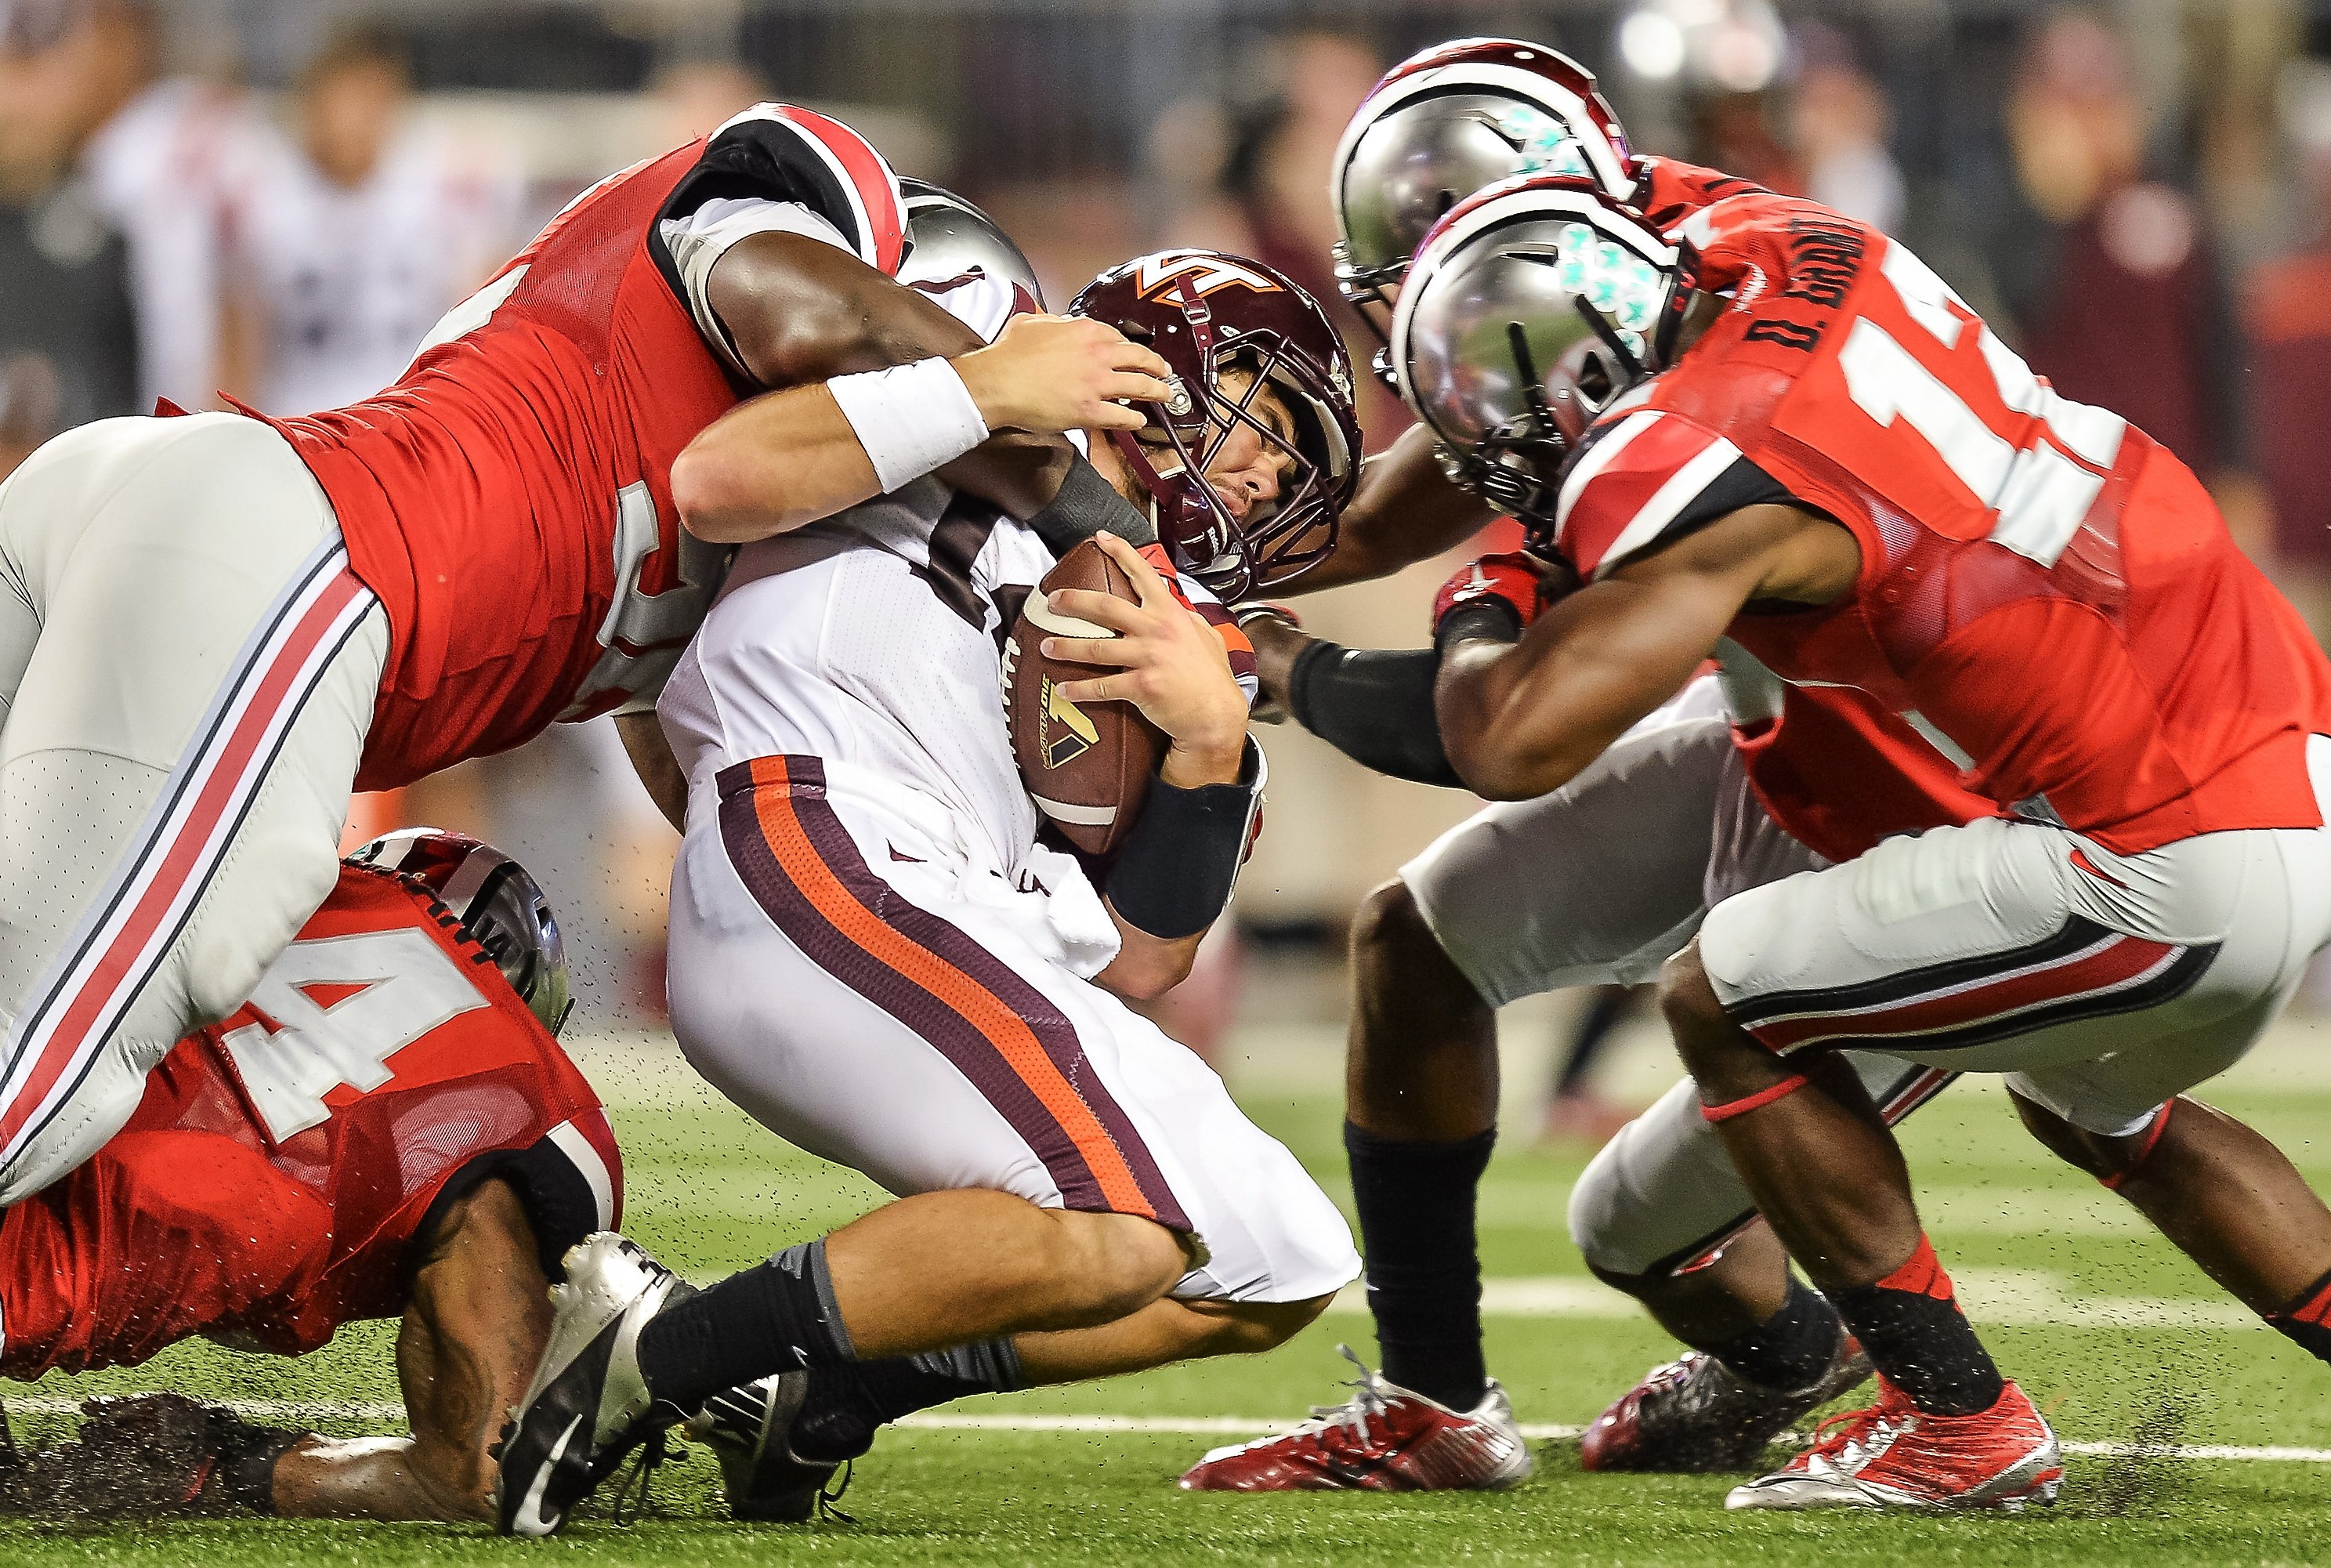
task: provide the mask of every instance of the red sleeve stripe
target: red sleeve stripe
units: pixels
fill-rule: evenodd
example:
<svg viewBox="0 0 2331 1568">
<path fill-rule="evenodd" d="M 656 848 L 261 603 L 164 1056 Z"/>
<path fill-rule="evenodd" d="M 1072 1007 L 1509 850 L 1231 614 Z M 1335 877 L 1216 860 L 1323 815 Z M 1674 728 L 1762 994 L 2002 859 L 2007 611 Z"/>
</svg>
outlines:
<svg viewBox="0 0 2331 1568">
<path fill-rule="evenodd" d="M 851 203 L 861 258 L 888 275 L 895 276 L 904 258 L 906 225 L 903 201 L 894 172 L 872 145 L 845 124 L 799 106 L 786 105 L 778 109 L 776 116 L 804 133 L 804 143 L 829 166 Z"/>
</svg>

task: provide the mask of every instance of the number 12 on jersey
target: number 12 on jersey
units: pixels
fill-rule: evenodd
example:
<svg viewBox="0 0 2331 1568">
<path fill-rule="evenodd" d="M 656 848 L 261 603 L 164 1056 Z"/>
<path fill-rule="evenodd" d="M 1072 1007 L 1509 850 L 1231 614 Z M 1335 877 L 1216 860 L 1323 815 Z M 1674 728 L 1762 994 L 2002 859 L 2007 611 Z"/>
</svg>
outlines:
<svg viewBox="0 0 2331 1568">
<path fill-rule="evenodd" d="M 1889 240 L 1879 272 L 1917 331 L 1913 350 L 1866 313 L 1856 318 L 1837 359 L 1854 403 L 1883 427 L 1900 422 L 1916 432 L 1979 504 L 1996 516 L 1989 537 L 2046 567 L 2052 567 L 2074 537 L 2117 458 L 2126 423 L 2107 411 L 2062 399 L 1969 311 L 1936 274 L 1906 247 Z M 1991 390 L 2015 418 L 1990 423 L 1945 377 L 1973 374 L 1959 341 L 1971 328 Z"/>
</svg>

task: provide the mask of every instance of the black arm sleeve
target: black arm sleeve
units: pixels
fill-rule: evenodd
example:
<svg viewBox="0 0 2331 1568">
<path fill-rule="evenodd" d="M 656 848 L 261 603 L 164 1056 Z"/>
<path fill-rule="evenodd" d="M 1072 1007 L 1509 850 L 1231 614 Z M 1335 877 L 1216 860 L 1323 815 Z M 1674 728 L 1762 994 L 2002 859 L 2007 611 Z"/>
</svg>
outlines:
<svg viewBox="0 0 2331 1568">
<path fill-rule="evenodd" d="M 1309 644 L 1296 659 L 1289 679 L 1289 705 L 1298 723 L 1363 765 L 1394 777 L 1451 788 L 1465 787 L 1448 760 L 1438 728 L 1433 698 L 1440 657 L 1434 649 L 1394 651 L 1354 650 L 1324 640 Z"/>
<path fill-rule="evenodd" d="M 1159 538 L 1153 522 L 1107 482 L 1086 458 L 1075 456 L 1053 500 L 1025 522 L 1056 557 L 1064 556 L 1077 545 L 1100 533 L 1114 533 L 1137 547 L 1156 543 Z"/>
</svg>

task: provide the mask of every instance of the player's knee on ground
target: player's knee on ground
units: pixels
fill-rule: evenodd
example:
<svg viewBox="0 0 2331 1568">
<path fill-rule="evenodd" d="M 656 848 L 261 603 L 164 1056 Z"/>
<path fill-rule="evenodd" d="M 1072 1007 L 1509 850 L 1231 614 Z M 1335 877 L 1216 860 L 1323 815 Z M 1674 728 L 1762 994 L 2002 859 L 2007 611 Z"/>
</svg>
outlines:
<svg viewBox="0 0 2331 1568">
<path fill-rule="evenodd" d="M 1187 1239 L 1155 1221 L 1131 1215 L 1048 1209 L 1051 1239 L 1037 1258 L 1041 1278 L 1030 1281 L 1031 1288 L 1047 1290 L 1069 1316 L 1089 1325 L 1116 1321 L 1162 1297 L 1190 1269 L 1192 1255 Z"/>
<path fill-rule="evenodd" d="M 2113 1183 L 2133 1172 L 2151 1145 L 2153 1129 L 2149 1125 L 2132 1136 L 2114 1137 L 2082 1129 L 2011 1088 L 2010 1094 L 2024 1127 L 2045 1147 L 2068 1163 L 2103 1182 Z"/>
</svg>

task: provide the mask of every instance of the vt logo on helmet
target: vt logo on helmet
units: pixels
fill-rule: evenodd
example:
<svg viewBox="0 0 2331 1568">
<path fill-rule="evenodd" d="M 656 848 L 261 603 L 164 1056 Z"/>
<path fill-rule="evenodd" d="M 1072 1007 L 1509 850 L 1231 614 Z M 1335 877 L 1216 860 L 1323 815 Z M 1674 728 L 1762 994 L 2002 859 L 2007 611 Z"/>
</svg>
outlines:
<svg viewBox="0 0 2331 1568">
<path fill-rule="evenodd" d="M 1159 535 L 1182 566 L 1227 602 L 1246 596 L 1299 574 L 1333 550 L 1338 516 L 1357 485 L 1360 442 L 1348 353 L 1318 304 L 1294 281 L 1264 263 L 1209 250 L 1177 249 L 1135 259 L 1104 272 L 1080 293 L 1069 313 L 1105 321 L 1167 360 L 1179 391 L 1169 403 L 1144 404 L 1149 423 L 1138 432 L 1111 432 L 1121 455 L 1149 499 Z M 1249 450 L 1249 436 L 1261 444 L 1253 462 L 1273 471 L 1276 489 L 1268 494 L 1214 481 L 1219 459 Z"/>
<path fill-rule="evenodd" d="M 1550 519 L 1558 470 L 1592 425 L 1629 391 L 1670 364 L 1692 287 L 1688 256 L 1590 179 L 1538 176 L 1506 182 L 1463 203 L 1435 226 L 1418 251 L 1394 314 L 1389 356 L 1403 399 L 1438 434 L 1451 478 L 1538 527 Z"/>
</svg>

